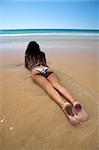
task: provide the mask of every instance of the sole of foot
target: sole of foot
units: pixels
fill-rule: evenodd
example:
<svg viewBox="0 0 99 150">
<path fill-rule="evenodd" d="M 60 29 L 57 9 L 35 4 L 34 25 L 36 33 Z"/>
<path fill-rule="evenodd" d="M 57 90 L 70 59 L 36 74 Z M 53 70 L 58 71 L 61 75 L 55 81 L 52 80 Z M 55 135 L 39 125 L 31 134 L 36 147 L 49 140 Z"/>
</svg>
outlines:
<svg viewBox="0 0 99 150">
<path fill-rule="evenodd" d="M 66 102 L 65 105 L 64 109 L 63 110 L 63 111 L 68 119 L 69 119 L 70 123 L 75 126 L 78 126 L 80 122 L 79 121 L 77 118 L 77 117 L 73 112 L 73 107 L 70 103 Z"/>
<path fill-rule="evenodd" d="M 85 110 L 83 106 L 83 104 L 82 106 L 79 102 L 75 102 L 73 106 L 74 106 L 74 110 L 76 114 L 77 119 L 81 122 L 84 122 L 88 120 L 89 118 L 88 114 Z"/>
</svg>

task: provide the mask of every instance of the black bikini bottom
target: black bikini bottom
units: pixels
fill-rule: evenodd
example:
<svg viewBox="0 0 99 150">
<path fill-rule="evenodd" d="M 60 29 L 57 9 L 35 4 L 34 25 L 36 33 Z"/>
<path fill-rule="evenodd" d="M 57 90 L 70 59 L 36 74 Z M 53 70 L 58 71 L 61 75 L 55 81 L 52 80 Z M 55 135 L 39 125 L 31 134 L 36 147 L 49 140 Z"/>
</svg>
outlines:
<svg viewBox="0 0 99 150">
<path fill-rule="evenodd" d="M 49 72 L 47 72 L 44 74 L 41 73 L 37 75 L 42 75 L 43 76 L 47 79 L 50 74 L 54 72 L 51 71 Z"/>
</svg>

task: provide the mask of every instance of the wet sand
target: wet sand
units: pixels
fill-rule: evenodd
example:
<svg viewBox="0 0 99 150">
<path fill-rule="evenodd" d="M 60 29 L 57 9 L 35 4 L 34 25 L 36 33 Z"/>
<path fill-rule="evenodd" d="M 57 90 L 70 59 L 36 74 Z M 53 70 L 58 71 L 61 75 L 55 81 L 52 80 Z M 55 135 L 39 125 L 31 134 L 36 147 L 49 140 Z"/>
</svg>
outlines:
<svg viewBox="0 0 99 150">
<path fill-rule="evenodd" d="M 88 41 L 80 40 L 76 39 L 70 40 L 63 39 L 59 41 L 56 36 L 56 41 L 45 41 L 44 39 L 33 36 L 31 39 L 33 40 L 37 38 L 38 43 L 41 45 L 41 48 L 46 54 L 48 64 L 54 71 L 58 76 L 61 82 L 71 93 L 75 100 L 80 101 L 84 106 L 90 117 L 90 119 L 86 122 L 82 123 L 79 127 L 75 127 L 71 125 L 59 106 L 55 104 L 41 88 L 32 81 L 30 72 L 24 68 L 24 55 L 25 49 L 29 40 L 19 41 L 9 41 L 5 43 L 0 52 L 0 105 L 0 146 L 2 150 L 67 150 L 65 149 L 73 150 L 98 150 L 99 147 L 98 142 L 99 132 L 98 128 L 99 124 L 98 112 L 99 100 L 98 102 L 99 94 L 98 96 L 99 91 L 98 68 L 98 42 L 93 40 L 88 39 Z"/>
</svg>

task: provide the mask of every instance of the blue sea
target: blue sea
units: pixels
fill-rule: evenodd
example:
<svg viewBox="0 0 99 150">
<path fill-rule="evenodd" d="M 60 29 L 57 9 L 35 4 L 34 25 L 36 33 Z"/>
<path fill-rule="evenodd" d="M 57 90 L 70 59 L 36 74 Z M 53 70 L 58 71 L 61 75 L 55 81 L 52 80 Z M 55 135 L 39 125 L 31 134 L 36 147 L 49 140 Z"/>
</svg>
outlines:
<svg viewBox="0 0 99 150">
<path fill-rule="evenodd" d="M 15 49 L 16 46 L 16 49 L 20 49 L 18 47 L 25 49 L 26 45 L 31 41 L 33 40 L 38 42 L 44 48 L 48 47 L 47 48 L 47 49 L 52 46 L 55 49 L 62 48 L 66 49 L 66 44 L 62 46 L 61 42 L 65 42 L 63 43 L 70 42 L 72 43 L 77 42 L 99 42 L 99 30 L 91 30 L 73 29 L 12 29 L 14 30 L 10 29 L 12 30 L 0 30 L 0 49 Z M 57 43 L 60 43 L 59 47 L 58 45 L 57 47 Z M 50 42 L 51 42 L 51 44 L 47 44 Z M 54 45 L 52 44 L 53 42 L 54 44 Z M 73 46 L 74 48 L 74 45 Z"/>
<path fill-rule="evenodd" d="M 99 30 L 95 30 L 81 29 L 9 29 L 11 30 L 6 29 L 4 30 L 0 30 L 0 35 L 9 35 L 7 34 L 12 35 L 18 35 L 22 34 L 20 35 L 25 34 L 64 34 L 69 33 L 73 34 L 77 33 L 77 34 L 81 33 L 92 34 L 99 34 Z"/>
</svg>

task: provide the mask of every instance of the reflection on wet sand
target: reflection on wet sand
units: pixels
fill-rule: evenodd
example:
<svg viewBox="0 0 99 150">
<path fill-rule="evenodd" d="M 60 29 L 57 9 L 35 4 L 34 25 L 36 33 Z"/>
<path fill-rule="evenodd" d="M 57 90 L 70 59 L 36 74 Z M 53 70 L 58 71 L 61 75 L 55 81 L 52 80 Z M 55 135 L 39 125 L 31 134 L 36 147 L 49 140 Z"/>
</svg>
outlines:
<svg viewBox="0 0 99 150">
<path fill-rule="evenodd" d="M 24 68 L 24 51 L 4 52 L 2 52 L 2 59 L 4 63 L 1 63 L 0 72 L 0 134 L 0 145 L 2 150 L 64 150 L 98 150 L 98 141 L 97 128 L 99 124 L 99 120 L 97 117 L 97 106 L 99 102 L 96 98 L 97 94 L 96 83 L 96 74 L 95 70 L 96 70 L 95 62 L 97 55 L 95 51 L 88 50 L 85 52 L 76 50 L 71 52 L 72 51 L 57 51 L 55 50 L 51 51 L 44 49 L 47 54 L 47 59 L 49 63 L 50 61 L 50 66 L 55 72 L 58 76 L 62 84 L 69 90 L 76 101 L 79 101 L 83 104 L 89 115 L 89 120 L 83 123 L 78 127 L 72 126 L 58 105 L 55 104 L 41 88 L 32 81 L 30 72 Z"/>
</svg>

